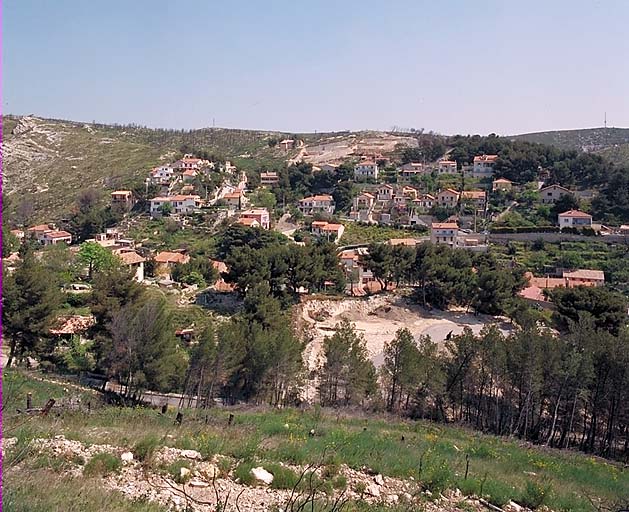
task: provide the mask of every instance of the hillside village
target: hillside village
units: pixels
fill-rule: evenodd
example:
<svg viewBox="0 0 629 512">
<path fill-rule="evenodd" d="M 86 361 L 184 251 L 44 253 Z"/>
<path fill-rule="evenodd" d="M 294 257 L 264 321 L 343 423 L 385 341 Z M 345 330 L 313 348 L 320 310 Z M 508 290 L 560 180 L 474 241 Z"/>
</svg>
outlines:
<svg viewBox="0 0 629 512">
<path fill-rule="evenodd" d="M 629 285 L 629 228 L 625 204 L 609 202 L 614 192 L 600 183 L 606 163 L 581 154 L 555 153 L 546 147 L 522 146 L 549 161 L 547 167 L 511 155 L 519 145 L 494 138 L 385 137 L 386 150 L 377 147 L 378 136 L 369 135 L 349 145 L 332 136 L 314 141 L 280 137 L 264 141 L 282 164 L 255 163 L 237 156 L 220 157 L 188 145 L 155 166 L 147 166 L 133 186 L 95 190 L 88 185 L 63 215 L 41 222 L 14 194 L 6 197 L 12 213 L 4 219 L 3 269 L 6 288 L 3 365 L 53 375 L 62 373 L 78 385 L 95 388 L 116 400 L 154 408 L 177 425 L 207 424 L 211 415 L 250 406 L 282 409 L 339 411 L 451 423 L 554 448 L 569 448 L 622 461 L 627 455 L 626 404 L 628 376 L 624 369 Z M 108 487 L 137 498 L 140 492 L 175 509 L 182 506 L 175 485 L 194 481 L 199 497 L 212 484 L 201 465 L 222 463 L 221 483 L 268 504 L 288 497 L 271 483 L 283 471 L 308 471 L 298 464 L 273 466 L 263 443 L 246 456 L 209 459 L 192 449 L 176 453 L 194 453 L 195 462 L 171 470 L 171 491 L 155 492 L 137 485 L 138 449 L 97 448 L 125 461 L 121 478 L 109 476 Z M 555 503 L 536 481 L 527 480 L 526 488 L 485 495 L 482 480 L 469 484 L 468 496 L 490 496 L 477 502 L 461 496 L 456 456 L 428 469 L 433 488 L 443 484 L 442 502 L 483 509 L 498 502 L 513 512 Z M 370 504 L 418 506 L 432 496 L 429 486 L 416 491 L 411 480 L 385 478 L 343 458 L 339 475 L 352 480 L 327 493 Z M 44 452 L 59 445 L 95 457 L 83 444 L 58 438 L 52 443 L 38 439 Z M 302 436 L 315 442 L 328 435 L 316 425 Z M 598 356 L 566 369 L 564 360 L 579 361 L 585 349 Z M 273 433 L 293 432 L 290 418 Z M 186 446 L 201 447 L 193 435 Z M 539 503 L 526 493 L 544 494 Z"/>
<path fill-rule="evenodd" d="M 374 151 L 360 151 L 355 155 L 315 165 L 304 162 L 311 158 L 303 141 L 285 139 L 275 143 L 285 154 L 298 147 L 301 161 L 292 164 L 306 168 L 313 178 L 323 174 L 330 184 L 323 192 L 299 198 L 294 203 L 272 208 L 264 205 L 270 192 L 281 188 L 280 179 L 287 179 L 276 171 L 258 171 L 250 184 L 251 172 L 240 171 L 228 160 L 216 162 L 187 153 L 173 162 L 148 169 L 144 184 L 146 197 L 141 198 L 132 190 L 114 190 L 109 195 L 110 209 L 121 214 L 122 224 L 127 226 L 146 215 L 155 220 L 166 218 L 184 231 L 194 217 L 210 212 L 214 228 L 235 223 L 250 228 L 283 231 L 294 243 L 303 245 L 306 238 L 323 239 L 337 244 L 339 261 L 347 277 L 357 273 L 359 286 L 348 285 L 348 294 L 362 294 L 378 285 L 378 279 L 361 262 L 368 251 L 368 243 L 354 243 L 345 248 L 343 236 L 349 225 L 390 227 L 405 231 L 408 237 L 383 240 L 391 245 L 413 246 L 424 241 L 477 252 L 487 252 L 493 235 L 501 235 L 500 244 L 511 238 L 518 241 L 525 232 L 531 241 L 534 233 L 555 240 L 561 233 L 619 242 L 629 235 L 629 225 L 607 226 L 579 208 L 591 201 L 593 190 L 574 190 L 551 182 L 549 171 L 539 167 L 532 182 L 516 183 L 496 173 L 497 154 L 475 154 L 470 164 L 460 165 L 446 154 L 431 162 L 401 161 Z M 190 259 L 184 246 L 155 252 L 143 247 L 141 242 L 132 239 L 119 227 L 111 227 L 89 239 L 78 240 L 68 231 L 51 223 L 13 228 L 10 232 L 20 241 L 35 240 L 43 246 L 65 244 L 72 246 L 83 241 L 94 242 L 108 249 L 134 270 L 135 279 L 141 282 L 145 280 L 144 263 L 150 261 L 156 277 L 166 284 L 173 277 L 169 271 L 174 265 L 187 263 Z M 531 288 L 521 292 L 523 297 L 541 299 L 541 290 L 572 283 L 563 279 L 563 275 L 575 272 L 598 277 L 581 283 L 593 286 L 602 284 L 600 269 L 570 268 L 530 279 Z M 510 228 L 510 218 L 535 207 L 551 212 L 537 226 Z M 351 187 L 351 197 L 345 197 L 343 206 L 335 203 L 334 175 L 345 176 Z M 6 256 L 12 265 L 20 259 L 16 251 Z M 550 278 L 548 286 L 538 286 L 542 277 Z"/>
</svg>

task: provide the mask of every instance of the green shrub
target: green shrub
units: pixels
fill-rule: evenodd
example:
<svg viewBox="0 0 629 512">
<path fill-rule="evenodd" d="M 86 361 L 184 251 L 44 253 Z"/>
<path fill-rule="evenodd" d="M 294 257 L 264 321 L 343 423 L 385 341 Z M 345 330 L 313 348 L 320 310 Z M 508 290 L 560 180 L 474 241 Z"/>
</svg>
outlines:
<svg viewBox="0 0 629 512">
<path fill-rule="evenodd" d="M 523 506 L 533 509 L 537 509 L 548 502 L 551 494 L 551 487 L 549 484 L 545 485 L 531 481 L 527 481 L 524 489 L 518 501 Z"/>
<path fill-rule="evenodd" d="M 84 475 L 89 477 L 96 476 L 105 476 L 112 473 L 118 473 L 122 467 L 122 463 L 120 458 L 110 453 L 104 452 L 95 455 L 87 462 L 84 468 Z"/>
<path fill-rule="evenodd" d="M 274 478 L 270 488 L 279 489 L 292 489 L 296 486 L 299 479 L 299 475 L 291 469 L 277 464 L 270 465 L 264 465 L 265 469 L 271 473 Z"/>
<path fill-rule="evenodd" d="M 241 483 L 245 485 L 253 485 L 254 479 L 251 474 L 251 470 L 255 464 L 250 461 L 246 461 L 239 464 L 234 471 L 234 477 Z"/>
<path fill-rule="evenodd" d="M 166 469 L 167 473 L 172 477 L 175 482 L 179 484 L 183 484 L 190 480 L 192 474 L 191 472 L 184 476 L 181 475 L 181 469 L 184 468 L 191 470 L 191 467 L 189 461 L 183 460 L 178 460 L 171 463 Z"/>
<path fill-rule="evenodd" d="M 334 489 L 341 490 L 345 490 L 347 487 L 347 478 L 343 475 L 339 475 L 332 479 L 332 485 Z"/>
<path fill-rule="evenodd" d="M 428 468 L 425 474 L 422 478 L 422 485 L 424 489 L 429 490 L 433 493 L 437 493 L 442 492 L 451 486 L 453 479 L 453 473 L 447 462 L 444 461 L 439 464 Z"/>
<path fill-rule="evenodd" d="M 153 456 L 156 450 L 160 447 L 161 443 L 160 439 L 154 435 L 150 435 L 145 437 L 136 443 L 133 449 L 133 454 L 139 461 L 144 462 L 149 462 Z"/>
<path fill-rule="evenodd" d="M 482 483 L 482 491 L 481 495 L 487 499 L 491 503 L 497 506 L 501 507 L 505 505 L 510 501 L 517 496 L 517 491 L 512 487 L 500 481 L 494 480 L 487 480 Z"/>
</svg>

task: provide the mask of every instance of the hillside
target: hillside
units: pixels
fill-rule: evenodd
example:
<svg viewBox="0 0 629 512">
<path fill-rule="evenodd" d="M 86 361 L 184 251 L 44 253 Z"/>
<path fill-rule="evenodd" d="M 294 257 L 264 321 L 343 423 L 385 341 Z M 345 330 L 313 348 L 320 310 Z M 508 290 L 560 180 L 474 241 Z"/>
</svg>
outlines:
<svg viewBox="0 0 629 512">
<path fill-rule="evenodd" d="M 589 129 L 564 130 L 540 132 L 521 134 L 509 137 L 510 139 L 521 140 L 553 146 L 568 150 L 577 150 L 600 151 L 612 147 L 629 143 L 629 128 L 593 128 Z"/>
<path fill-rule="evenodd" d="M 68 212 L 68 208 L 82 189 L 91 188 L 110 190 L 141 184 L 151 167 L 174 160 L 184 145 L 195 150 L 204 150 L 221 158 L 230 159 L 243 170 L 252 165 L 274 165 L 283 163 L 287 156 L 284 151 L 269 147 L 268 139 L 283 137 L 281 133 L 213 128 L 189 131 L 157 130 L 138 127 L 123 127 L 26 117 L 18 118 L 4 116 L 3 121 L 3 164 L 5 192 L 15 198 L 14 205 L 25 199 L 31 201 L 38 220 L 54 219 Z"/>
<path fill-rule="evenodd" d="M 596 502 L 605 510 L 612 509 L 629 495 L 628 474 L 618 465 L 576 453 L 533 447 L 515 440 L 482 435 L 454 426 L 441 426 L 425 421 L 406 421 L 389 417 L 328 410 L 272 409 L 264 407 L 241 407 L 185 410 L 182 425 L 176 426 L 175 412 L 135 407 L 116 407 L 105 404 L 97 392 L 70 383 L 8 370 L 4 381 L 4 478 L 3 509 L 14 511 L 38 510 L 125 511 L 164 512 L 175 509 L 202 512 L 246 510 L 304 510 L 303 502 L 317 500 L 317 510 L 332 512 L 373 512 L 385 510 L 424 510 L 434 512 L 480 511 L 498 506 L 507 511 L 522 511 L 547 506 L 550 510 L 590 511 Z M 53 397 L 57 405 L 48 417 L 14 412 L 24 404 L 28 392 L 37 408 Z M 260 466 L 273 475 L 270 485 L 255 481 L 250 470 Z M 81 496 L 80 505 L 68 496 Z"/>
<path fill-rule="evenodd" d="M 189 131 L 157 129 L 134 126 L 117 126 L 27 117 L 3 116 L 3 163 L 5 192 L 15 199 L 11 204 L 13 209 L 23 202 L 31 204 L 37 220 L 42 221 L 60 218 L 68 213 L 70 207 L 80 191 L 87 188 L 109 191 L 141 184 L 151 167 L 170 162 L 178 157 L 184 148 L 190 151 L 205 151 L 219 159 L 229 159 L 241 170 L 271 169 L 301 159 L 315 164 L 334 160 L 339 161 L 359 151 L 390 153 L 400 144 L 412 146 L 417 144 L 416 138 L 377 132 L 297 134 L 263 131 L 216 128 L 207 128 Z M 270 144 L 287 137 L 296 138 L 304 142 L 304 146 L 287 152 Z"/>
</svg>

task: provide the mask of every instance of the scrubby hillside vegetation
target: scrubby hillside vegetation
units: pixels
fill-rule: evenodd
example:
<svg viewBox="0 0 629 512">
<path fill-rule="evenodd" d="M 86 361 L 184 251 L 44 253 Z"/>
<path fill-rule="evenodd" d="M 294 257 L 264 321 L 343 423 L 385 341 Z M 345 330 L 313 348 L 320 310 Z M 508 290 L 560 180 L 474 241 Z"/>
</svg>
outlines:
<svg viewBox="0 0 629 512">
<path fill-rule="evenodd" d="M 18 512 L 37 510 L 126 511 L 161 512 L 174 509 L 199 512 L 247 510 L 311 510 L 353 512 L 424 510 L 434 512 L 479 511 L 494 507 L 515 512 L 536 509 L 575 511 L 608 510 L 621 507 L 629 496 L 629 476 L 621 466 L 595 458 L 557 450 L 533 447 L 515 440 L 502 439 L 425 421 L 406 421 L 348 410 L 333 412 L 316 408 L 275 410 L 264 407 L 252 408 L 240 407 L 186 411 L 180 425 L 173 410 L 165 412 L 148 408 L 114 407 L 103 402 L 93 391 L 12 370 L 4 375 L 4 412 L 3 510 Z M 35 408 L 54 397 L 59 405 L 58 412 L 47 416 L 18 414 L 30 392 Z M 267 483 L 256 479 L 256 474 L 271 475 Z"/>
</svg>

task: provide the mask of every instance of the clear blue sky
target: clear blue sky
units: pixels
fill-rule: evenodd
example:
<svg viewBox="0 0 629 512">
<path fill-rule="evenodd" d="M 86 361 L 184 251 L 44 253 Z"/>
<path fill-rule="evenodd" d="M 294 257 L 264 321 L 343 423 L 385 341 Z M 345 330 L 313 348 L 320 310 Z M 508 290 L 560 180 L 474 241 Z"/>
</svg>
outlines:
<svg viewBox="0 0 629 512">
<path fill-rule="evenodd" d="M 534 0 L 275 1 L 161 0 L 3 0 L 3 36 L 2 103 L 4 112 L 100 122 L 137 123 L 155 127 L 188 128 L 215 126 L 301 131 L 388 129 L 393 126 L 423 128 L 444 133 L 512 133 L 600 126 L 606 110 L 609 125 L 629 127 L 629 0 Z"/>
</svg>

